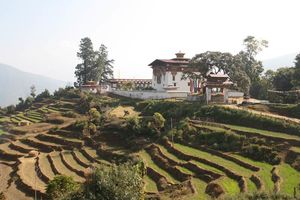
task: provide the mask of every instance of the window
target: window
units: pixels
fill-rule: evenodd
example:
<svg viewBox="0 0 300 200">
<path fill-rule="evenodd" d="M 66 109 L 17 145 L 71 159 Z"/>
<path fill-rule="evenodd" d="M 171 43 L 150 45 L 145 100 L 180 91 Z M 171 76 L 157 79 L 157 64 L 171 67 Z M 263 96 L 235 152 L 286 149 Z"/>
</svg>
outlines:
<svg viewBox="0 0 300 200">
<path fill-rule="evenodd" d="M 175 86 L 173 87 L 176 87 L 176 83 L 172 84 Z"/>
<path fill-rule="evenodd" d="M 175 81 L 175 75 L 173 75 L 172 78 L 173 81 Z"/>
<path fill-rule="evenodd" d="M 190 86 L 190 82 L 188 82 L 188 86 Z"/>
</svg>

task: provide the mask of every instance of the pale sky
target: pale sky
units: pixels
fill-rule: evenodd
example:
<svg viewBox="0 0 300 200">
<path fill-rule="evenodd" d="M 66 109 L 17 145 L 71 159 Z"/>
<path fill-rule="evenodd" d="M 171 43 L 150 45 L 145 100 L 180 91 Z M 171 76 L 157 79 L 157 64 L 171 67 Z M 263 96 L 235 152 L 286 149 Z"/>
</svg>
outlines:
<svg viewBox="0 0 300 200">
<path fill-rule="evenodd" d="M 260 39 L 265 39 L 269 41 L 269 48 L 260 54 L 260 59 L 266 59 L 290 53 L 300 52 L 300 31 L 299 24 L 300 14 L 299 10 L 300 4 L 299 0 L 199 0 L 50 0 L 0 0 L 0 62 L 14 66 L 22 70 L 39 74 L 66 81 L 74 81 L 74 68 L 79 61 L 76 55 L 80 39 L 87 36 L 91 38 L 96 49 L 103 43 L 108 47 L 109 57 L 115 60 L 115 78 L 151 78 L 152 74 L 148 64 L 157 58 L 173 58 L 175 53 L 179 51 L 185 52 L 187 57 L 191 57 L 198 53 L 209 51 L 223 51 L 235 53 L 242 49 L 242 41 L 247 35 L 252 35 Z"/>
</svg>

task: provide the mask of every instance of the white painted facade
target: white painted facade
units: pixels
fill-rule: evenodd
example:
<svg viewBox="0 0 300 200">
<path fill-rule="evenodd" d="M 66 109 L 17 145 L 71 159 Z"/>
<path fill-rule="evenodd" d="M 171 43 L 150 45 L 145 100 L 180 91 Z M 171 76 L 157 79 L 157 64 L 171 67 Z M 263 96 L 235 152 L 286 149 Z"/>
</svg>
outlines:
<svg viewBox="0 0 300 200">
<path fill-rule="evenodd" d="M 169 71 L 168 71 L 164 73 L 166 74 L 162 74 L 159 82 L 159 77 L 154 74 L 153 73 L 152 80 L 152 86 L 155 90 L 159 91 L 163 91 L 167 92 L 177 90 L 175 91 L 181 92 L 185 92 L 189 93 L 190 91 L 190 85 L 189 87 L 190 82 L 188 79 L 184 80 L 182 78 L 183 73 L 182 72 L 178 72 L 175 74 Z"/>
<path fill-rule="evenodd" d="M 178 98 L 187 98 L 188 93 L 184 92 L 172 91 L 167 92 L 163 91 L 130 91 L 116 90 L 112 90 L 111 93 L 122 96 L 131 98 L 147 100 L 145 99 L 161 99 Z"/>
</svg>

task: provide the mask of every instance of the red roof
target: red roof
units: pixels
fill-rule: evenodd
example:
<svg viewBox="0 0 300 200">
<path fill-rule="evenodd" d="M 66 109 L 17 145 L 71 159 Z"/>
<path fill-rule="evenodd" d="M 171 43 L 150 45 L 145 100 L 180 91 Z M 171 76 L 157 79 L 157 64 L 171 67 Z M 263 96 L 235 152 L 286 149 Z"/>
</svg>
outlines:
<svg viewBox="0 0 300 200">
<path fill-rule="evenodd" d="M 182 59 L 178 59 L 174 58 L 176 59 L 157 59 L 153 61 L 153 62 L 148 65 L 148 66 L 152 66 L 159 63 L 171 64 L 175 64 L 188 65 L 190 59 L 186 58 Z"/>
</svg>

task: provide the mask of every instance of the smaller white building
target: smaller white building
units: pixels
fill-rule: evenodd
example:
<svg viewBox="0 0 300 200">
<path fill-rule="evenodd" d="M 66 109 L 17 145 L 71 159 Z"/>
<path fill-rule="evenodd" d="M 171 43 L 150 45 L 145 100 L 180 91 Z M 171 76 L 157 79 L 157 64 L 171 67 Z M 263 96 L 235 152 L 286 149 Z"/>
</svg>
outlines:
<svg viewBox="0 0 300 200">
<path fill-rule="evenodd" d="M 187 94 L 193 91 L 194 89 L 195 84 L 189 79 L 182 79 L 183 72 L 187 71 L 188 70 L 194 70 L 188 66 L 189 62 L 190 59 L 184 57 L 184 53 L 179 52 L 175 54 L 177 58 L 169 59 L 157 59 L 148 65 L 151 66 L 153 70 L 152 82 L 152 86 L 156 91 L 173 92 L 178 92 L 187 93 Z"/>
</svg>

